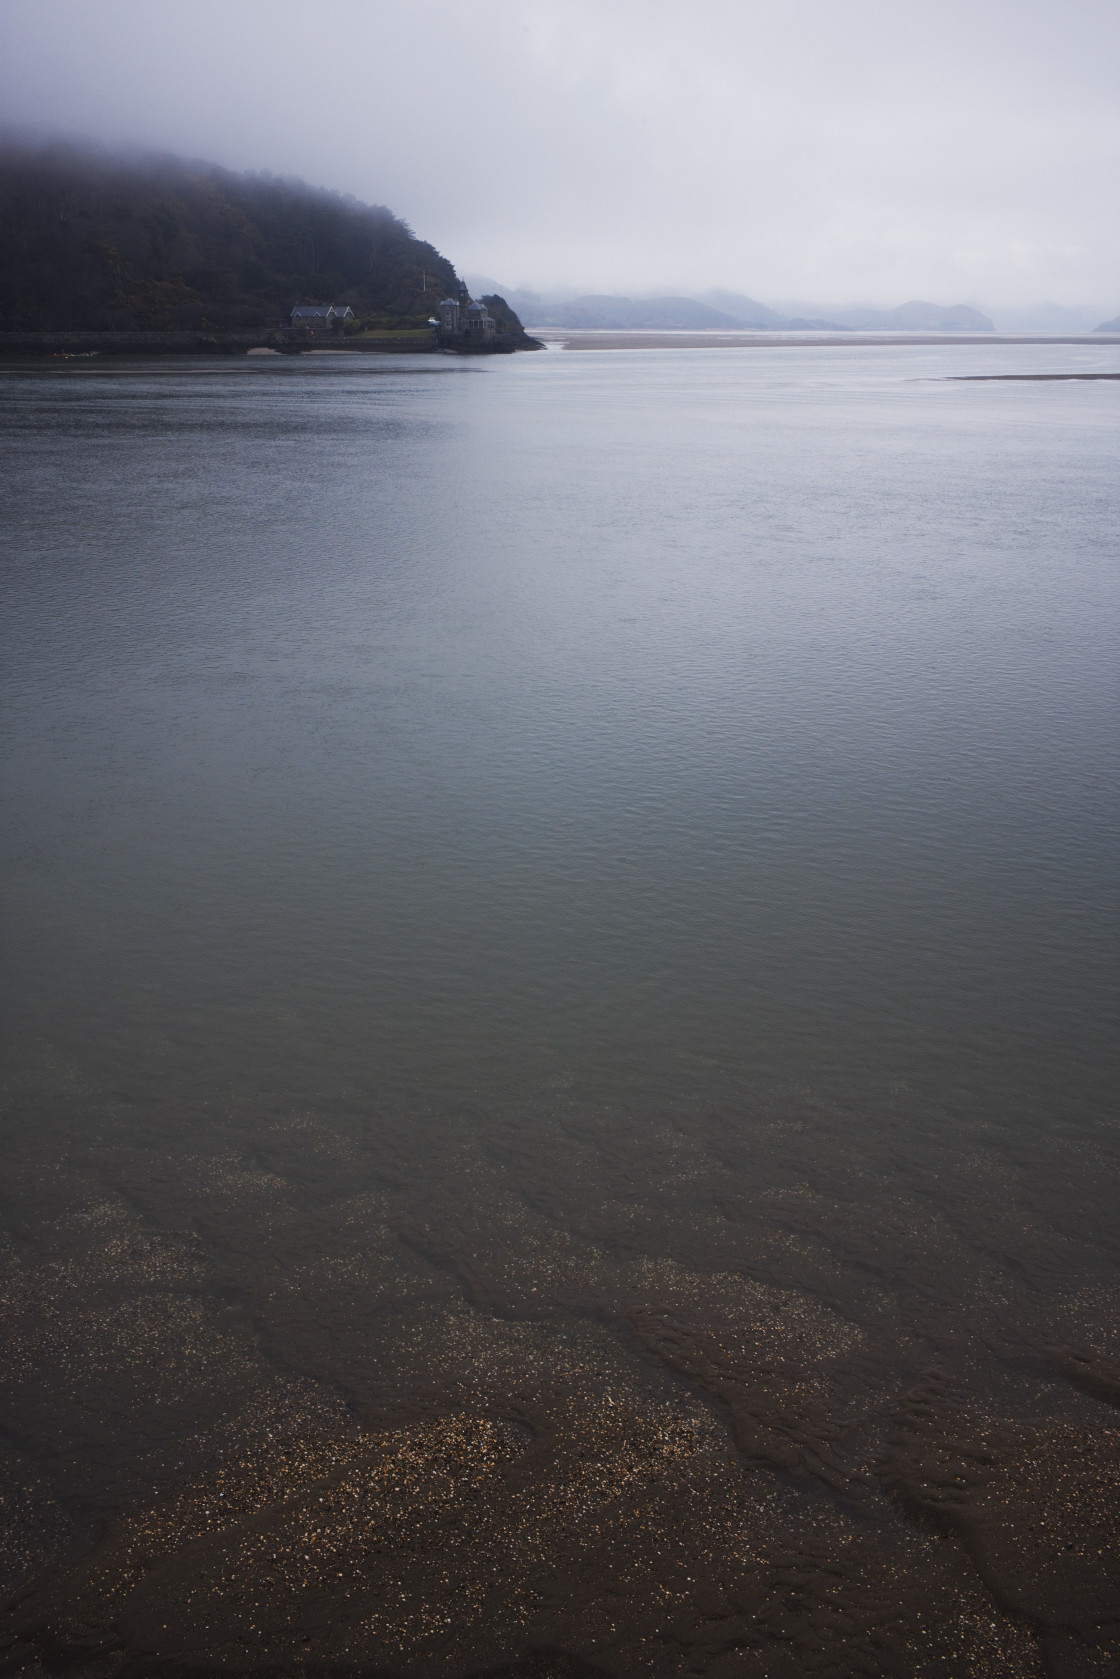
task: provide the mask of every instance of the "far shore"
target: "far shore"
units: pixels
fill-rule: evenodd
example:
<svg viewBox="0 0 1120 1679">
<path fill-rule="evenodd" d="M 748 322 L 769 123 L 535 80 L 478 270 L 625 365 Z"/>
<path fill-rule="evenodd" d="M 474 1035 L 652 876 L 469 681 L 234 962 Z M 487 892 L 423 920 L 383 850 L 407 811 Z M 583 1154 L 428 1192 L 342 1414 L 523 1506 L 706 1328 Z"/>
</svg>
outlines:
<svg viewBox="0 0 1120 1679">
<path fill-rule="evenodd" d="M 351 337 L 295 338 L 271 328 L 268 332 L 216 334 L 163 331 L 108 332 L 86 331 L 0 332 L 0 363 L 70 361 L 95 362 L 102 357 L 120 359 L 270 356 L 298 358 L 306 355 L 353 356 L 471 354 L 464 350 L 445 349 L 429 331 L 368 333 Z M 526 340 L 518 345 L 497 344 L 480 347 L 473 355 L 508 354 L 521 350 L 550 348 L 571 351 L 652 350 L 750 350 L 893 347 L 903 346 L 960 347 L 1059 345 L 1103 347 L 1120 345 L 1120 334 L 1017 335 L 928 333 L 770 333 L 762 331 L 669 331 L 526 328 Z"/>
<path fill-rule="evenodd" d="M 527 326 L 526 331 L 548 344 L 558 345 L 565 350 L 664 349 L 756 349 L 859 346 L 1018 345 L 1120 345 L 1120 334 L 1037 335 L 961 334 L 846 333 L 833 335 L 808 332 L 796 335 L 755 331 L 742 333 L 587 329 L 580 331 Z"/>
</svg>

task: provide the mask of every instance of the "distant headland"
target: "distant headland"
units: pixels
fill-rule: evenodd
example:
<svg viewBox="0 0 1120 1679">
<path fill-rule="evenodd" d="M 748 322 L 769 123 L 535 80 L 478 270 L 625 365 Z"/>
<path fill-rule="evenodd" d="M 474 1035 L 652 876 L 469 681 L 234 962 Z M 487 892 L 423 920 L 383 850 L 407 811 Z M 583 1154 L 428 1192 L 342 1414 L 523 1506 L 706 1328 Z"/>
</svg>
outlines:
<svg viewBox="0 0 1120 1679">
<path fill-rule="evenodd" d="M 0 250 L 0 348 L 16 352 L 73 353 L 80 348 L 141 352 L 244 350 L 258 345 L 296 352 L 314 347 L 498 353 L 539 347 L 501 296 L 473 300 L 450 262 L 388 209 L 278 176 L 237 174 L 214 165 L 171 157 L 113 153 L 58 142 L 37 145 L 8 143 L 0 152 L 0 214 L 7 236 Z M 463 331 L 447 332 L 439 309 L 450 300 L 461 313 Z M 466 327 L 482 315 L 488 324 L 481 332 Z"/>
<path fill-rule="evenodd" d="M 995 323 L 981 311 L 964 304 L 947 306 L 916 300 L 888 309 L 869 308 L 830 310 L 827 315 L 785 315 L 747 295 L 728 291 L 711 291 L 700 297 L 677 296 L 645 297 L 590 295 L 548 301 L 530 294 L 512 295 L 512 300 L 536 328 L 579 330 L 702 331 L 745 329 L 764 331 L 909 332 L 992 333 Z"/>
</svg>

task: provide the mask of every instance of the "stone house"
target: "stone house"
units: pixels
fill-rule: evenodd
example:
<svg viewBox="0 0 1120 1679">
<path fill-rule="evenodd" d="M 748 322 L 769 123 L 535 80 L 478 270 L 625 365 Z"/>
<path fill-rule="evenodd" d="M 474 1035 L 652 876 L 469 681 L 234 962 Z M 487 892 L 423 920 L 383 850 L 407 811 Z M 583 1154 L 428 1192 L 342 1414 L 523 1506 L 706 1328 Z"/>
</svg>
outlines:
<svg viewBox="0 0 1120 1679">
<path fill-rule="evenodd" d="M 354 311 L 347 305 L 296 305 L 291 312 L 291 327 L 340 332 L 346 322 L 355 320 Z"/>
<path fill-rule="evenodd" d="M 474 301 L 464 292 L 461 298 L 447 297 L 438 304 L 440 337 L 466 336 L 473 341 L 485 343 L 494 341 L 497 330 L 496 323 L 483 304 Z"/>
</svg>

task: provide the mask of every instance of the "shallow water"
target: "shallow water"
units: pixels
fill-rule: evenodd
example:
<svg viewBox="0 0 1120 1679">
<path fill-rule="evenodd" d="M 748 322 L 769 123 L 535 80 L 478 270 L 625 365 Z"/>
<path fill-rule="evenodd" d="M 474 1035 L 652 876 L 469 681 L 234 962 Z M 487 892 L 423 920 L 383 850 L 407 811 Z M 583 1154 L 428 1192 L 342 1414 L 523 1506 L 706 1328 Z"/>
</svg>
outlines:
<svg viewBox="0 0 1120 1679">
<path fill-rule="evenodd" d="M 538 1672 L 781 1674 L 783 1639 L 829 1671 L 916 1672 L 926 1626 L 940 1629 L 929 1672 L 1108 1672 L 1120 1589 L 1060 1540 L 1087 1607 L 1071 1630 L 1017 1554 L 1042 1502 L 1080 1534 L 1115 1513 L 1118 1265 L 1115 1107 L 1118 389 L 1112 382 L 953 383 L 951 375 L 1113 370 L 1112 346 L 975 346 L 556 353 L 491 360 L 354 358 L 11 370 L 0 377 L 8 484 L 4 575 L 8 1305 L 14 1326 L 5 1415 L 13 1583 L 47 1572 L 28 1660 L 78 1589 L 48 1572 L 114 1522 L 127 1521 L 296 1435 L 414 1465 L 419 1502 L 358 1589 L 291 1577 L 271 1610 L 238 1610 L 171 1544 L 155 1622 L 129 1609 L 123 1647 L 145 1664 L 280 1666 L 312 1660 L 447 1675 L 533 1659 Z M 855 1666 L 821 1603 L 769 1615 L 787 1569 L 816 1582 L 841 1568 Z M 982 1435 L 993 1469 L 962 1517 L 927 1492 Z M 360 1518 L 342 1493 L 335 1549 L 388 1518 L 382 1492 Z M 431 1488 L 473 1484 L 463 1454 L 491 1477 L 454 1517 Z M 274 1463 L 263 1510 L 294 1493 Z M 1082 1503 L 1059 1474 L 1083 1451 Z M 182 1607 L 201 1593 L 221 1640 Z M 244 1556 L 227 1576 L 261 1582 Z"/>
</svg>

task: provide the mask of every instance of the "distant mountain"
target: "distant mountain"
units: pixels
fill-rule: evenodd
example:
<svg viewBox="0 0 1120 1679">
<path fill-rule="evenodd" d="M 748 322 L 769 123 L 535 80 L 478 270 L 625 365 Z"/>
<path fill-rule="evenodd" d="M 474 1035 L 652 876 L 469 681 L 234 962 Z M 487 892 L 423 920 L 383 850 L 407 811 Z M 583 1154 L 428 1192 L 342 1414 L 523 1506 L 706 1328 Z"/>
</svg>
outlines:
<svg viewBox="0 0 1120 1679">
<path fill-rule="evenodd" d="M 992 332 L 995 325 L 986 315 L 967 305 L 944 306 L 916 300 L 891 309 L 828 309 L 827 313 L 788 316 L 748 295 L 724 289 L 712 289 L 693 297 L 673 296 L 647 298 L 616 295 L 592 294 L 572 298 L 543 296 L 516 288 L 502 292 L 530 324 L 541 328 L 657 331 L 662 330 L 747 329 L 767 331 L 911 331 Z M 471 287 L 476 293 L 485 282 L 472 276 Z M 501 289 L 486 279 L 487 288 Z"/>
<path fill-rule="evenodd" d="M 370 324 L 397 328 L 425 323 L 436 300 L 459 289 L 453 265 L 386 208 L 271 175 L 238 175 L 210 164 L 167 157 L 123 156 L 64 143 L 0 148 L 0 315 L 7 330 L 256 329 L 287 317 L 294 303 L 345 303 Z"/>
<path fill-rule="evenodd" d="M 709 292 L 704 300 L 682 297 L 635 299 L 622 296 L 590 295 L 562 302 L 538 302 L 527 310 L 532 325 L 543 328 L 630 330 L 701 330 L 706 329 L 807 330 L 850 330 L 836 320 L 787 318 L 742 294 Z M 710 300 L 716 296 L 727 301 L 729 308 L 716 308 Z M 523 310 L 522 294 L 516 301 Z"/>
<path fill-rule="evenodd" d="M 699 300 L 708 306 L 720 311 L 742 326 L 764 328 L 785 324 L 775 310 L 744 294 L 716 289 L 701 294 Z"/>
<path fill-rule="evenodd" d="M 1120 334 L 1120 315 L 1113 319 L 1102 323 L 1093 329 L 1096 332 L 1115 334 Z"/>
<path fill-rule="evenodd" d="M 992 320 L 977 310 L 965 305 L 945 307 L 922 301 L 913 301 L 888 310 L 871 309 L 837 310 L 838 318 L 846 325 L 861 330 L 988 332 L 995 330 Z"/>
<path fill-rule="evenodd" d="M 782 317 L 772 324 L 778 329 L 790 331 L 812 330 L 817 331 L 839 331 L 844 332 L 855 330 L 844 323 L 824 318 L 808 318 L 797 316 L 788 318 Z"/>
<path fill-rule="evenodd" d="M 702 301 L 721 310 L 734 319 L 737 325 L 745 328 L 792 331 L 808 330 L 845 331 L 850 329 L 841 322 L 830 318 L 784 317 L 773 309 L 743 294 L 719 290 L 702 293 Z"/>
<path fill-rule="evenodd" d="M 561 303 L 544 303 L 531 311 L 531 324 L 536 327 L 576 329 L 594 329 L 695 330 L 709 328 L 733 328 L 741 324 L 728 315 L 693 299 L 682 297 L 667 297 L 636 300 L 625 296 L 589 295 Z"/>
</svg>

